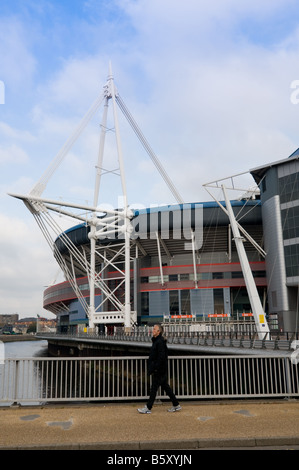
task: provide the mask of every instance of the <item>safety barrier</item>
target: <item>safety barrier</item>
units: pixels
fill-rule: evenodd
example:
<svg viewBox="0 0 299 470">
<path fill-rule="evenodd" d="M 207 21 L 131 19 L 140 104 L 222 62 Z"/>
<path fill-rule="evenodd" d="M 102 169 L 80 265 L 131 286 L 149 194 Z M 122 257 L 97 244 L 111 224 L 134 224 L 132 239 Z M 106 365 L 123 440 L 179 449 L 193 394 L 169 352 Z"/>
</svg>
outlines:
<svg viewBox="0 0 299 470">
<path fill-rule="evenodd" d="M 45 358 L 5 359 L 4 364 L 0 365 L 0 403 L 8 404 L 15 403 L 27 403 L 36 404 L 52 402 L 99 401 L 142 400 L 148 397 L 151 384 L 151 377 L 147 375 L 147 357 L 137 357 Z M 176 356 L 169 358 L 169 381 L 178 399 L 213 399 L 279 397 L 299 397 L 299 370 L 298 361 L 292 361 L 291 357 L 245 356 Z M 159 391 L 157 398 L 168 398 Z"/>
<path fill-rule="evenodd" d="M 284 351 L 291 351 L 293 341 L 299 340 L 299 333 L 293 333 L 275 334 L 271 333 L 271 339 L 265 338 L 259 340 L 256 333 L 250 333 L 246 335 L 242 333 L 236 332 L 174 332 L 167 335 L 168 344 L 176 344 L 204 346 L 208 346 L 250 349 L 262 349 Z M 59 339 L 63 338 L 67 339 L 86 340 L 93 340 L 94 342 L 105 341 L 111 342 L 115 341 L 128 342 L 151 343 L 152 333 L 151 329 L 140 327 L 128 334 L 122 331 L 117 331 L 113 334 L 75 333 L 39 333 L 36 335 L 43 339 Z"/>
</svg>

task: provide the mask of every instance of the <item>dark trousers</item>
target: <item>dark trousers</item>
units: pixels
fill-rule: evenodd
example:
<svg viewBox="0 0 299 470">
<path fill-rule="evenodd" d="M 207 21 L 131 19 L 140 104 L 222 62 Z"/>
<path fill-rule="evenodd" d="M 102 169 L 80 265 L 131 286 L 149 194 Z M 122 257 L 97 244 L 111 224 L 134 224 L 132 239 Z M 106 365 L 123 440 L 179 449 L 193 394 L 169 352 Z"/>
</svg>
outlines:
<svg viewBox="0 0 299 470">
<path fill-rule="evenodd" d="M 152 379 L 152 384 L 150 392 L 149 401 L 148 399 L 147 405 L 148 409 L 151 409 L 154 403 L 159 386 L 161 386 L 162 391 L 165 391 L 168 396 L 172 402 L 173 406 L 178 406 L 179 404 L 178 400 L 177 399 L 167 381 L 167 373 L 163 374 L 164 375 L 153 374 Z"/>
</svg>

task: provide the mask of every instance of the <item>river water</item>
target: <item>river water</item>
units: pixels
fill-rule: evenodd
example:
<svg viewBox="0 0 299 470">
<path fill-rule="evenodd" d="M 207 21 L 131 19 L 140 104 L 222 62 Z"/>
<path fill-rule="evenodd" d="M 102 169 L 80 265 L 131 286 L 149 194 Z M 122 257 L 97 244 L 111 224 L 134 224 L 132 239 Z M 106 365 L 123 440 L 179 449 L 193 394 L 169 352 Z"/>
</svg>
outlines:
<svg viewBox="0 0 299 470">
<path fill-rule="evenodd" d="M 48 345 L 47 341 L 41 340 L 35 341 L 24 341 L 8 342 L 4 343 L 4 358 L 8 359 L 9 358 L 16 358 L 39 357 L 43 357 L 48 356 Z"/>
<path fill-rule="evenodd" d="M 48 345 L 47 341 L 41 340 L 35 341 L 20 341 L 1 343 L 1 347 L 0 374 L 0 406 L 6 406 L 12 403 L 10 399 L 5 399 L 5 397 L 12 396 L 15 385 L 15 381 L 13 371 L 13 367 L 3 361 L 3 359 L 13 359 L 36 358 L 48 357 Z M 25 373 L 21 374 L 24 385 L 24 391 L 26 388 L 26 384 L 31 382 L 35 384 L 36 389 L 40 388 L 41 380 L 39 375 L 34 368 L 31 369 L 26 369 L 28 374 L 28 380 Z M 30 404 L 39 404 L 40 402 L 34 402 Z"/>
</svg>

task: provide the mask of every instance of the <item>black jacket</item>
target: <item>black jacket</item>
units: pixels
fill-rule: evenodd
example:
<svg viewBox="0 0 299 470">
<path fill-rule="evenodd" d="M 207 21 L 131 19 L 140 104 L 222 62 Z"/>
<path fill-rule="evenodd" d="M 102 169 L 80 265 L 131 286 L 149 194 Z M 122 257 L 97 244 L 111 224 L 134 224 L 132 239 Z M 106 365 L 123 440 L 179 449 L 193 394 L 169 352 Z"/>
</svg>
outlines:
<svg viewBox="0 0 299 470">
<path fill-rule="evenodd" d="M 160 333 L 157 337 L 152 337 L 152 345 L 149 356 L 148 361 L 148 373 L 149 375 L 154 373 L 158 375 L 163 375 L 167 372 L 168 364 L 168 351 L 166 341 Z"/>
</svg>

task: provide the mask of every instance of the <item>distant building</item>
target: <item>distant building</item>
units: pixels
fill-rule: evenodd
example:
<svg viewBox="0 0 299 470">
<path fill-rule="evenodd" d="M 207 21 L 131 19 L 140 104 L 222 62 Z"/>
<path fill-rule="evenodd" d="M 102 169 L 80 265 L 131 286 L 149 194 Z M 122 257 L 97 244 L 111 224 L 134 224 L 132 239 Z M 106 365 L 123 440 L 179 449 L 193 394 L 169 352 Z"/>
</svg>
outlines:
<svg viewBox="0 0 299 470">
<path fill-rule="evenodd" d="M 14 324 L 14 328 L 17 333 L 17 329 L 20 333 L 27 333 L 28 331 L 33 332 L 37 332 L 48 331 L 48 332 L 57 330 L 56 329 L 56 319 L 50 319 L 39 317 L 38 318 L 34 317 L 27 317 L 19 320 Z"/>
<path fill-rule="evenodd" d="M 12 324 L 18 321 L 19 319 L 19 314 L 0 314 L 0 325 L 8 324 Z"/>
</svg>

